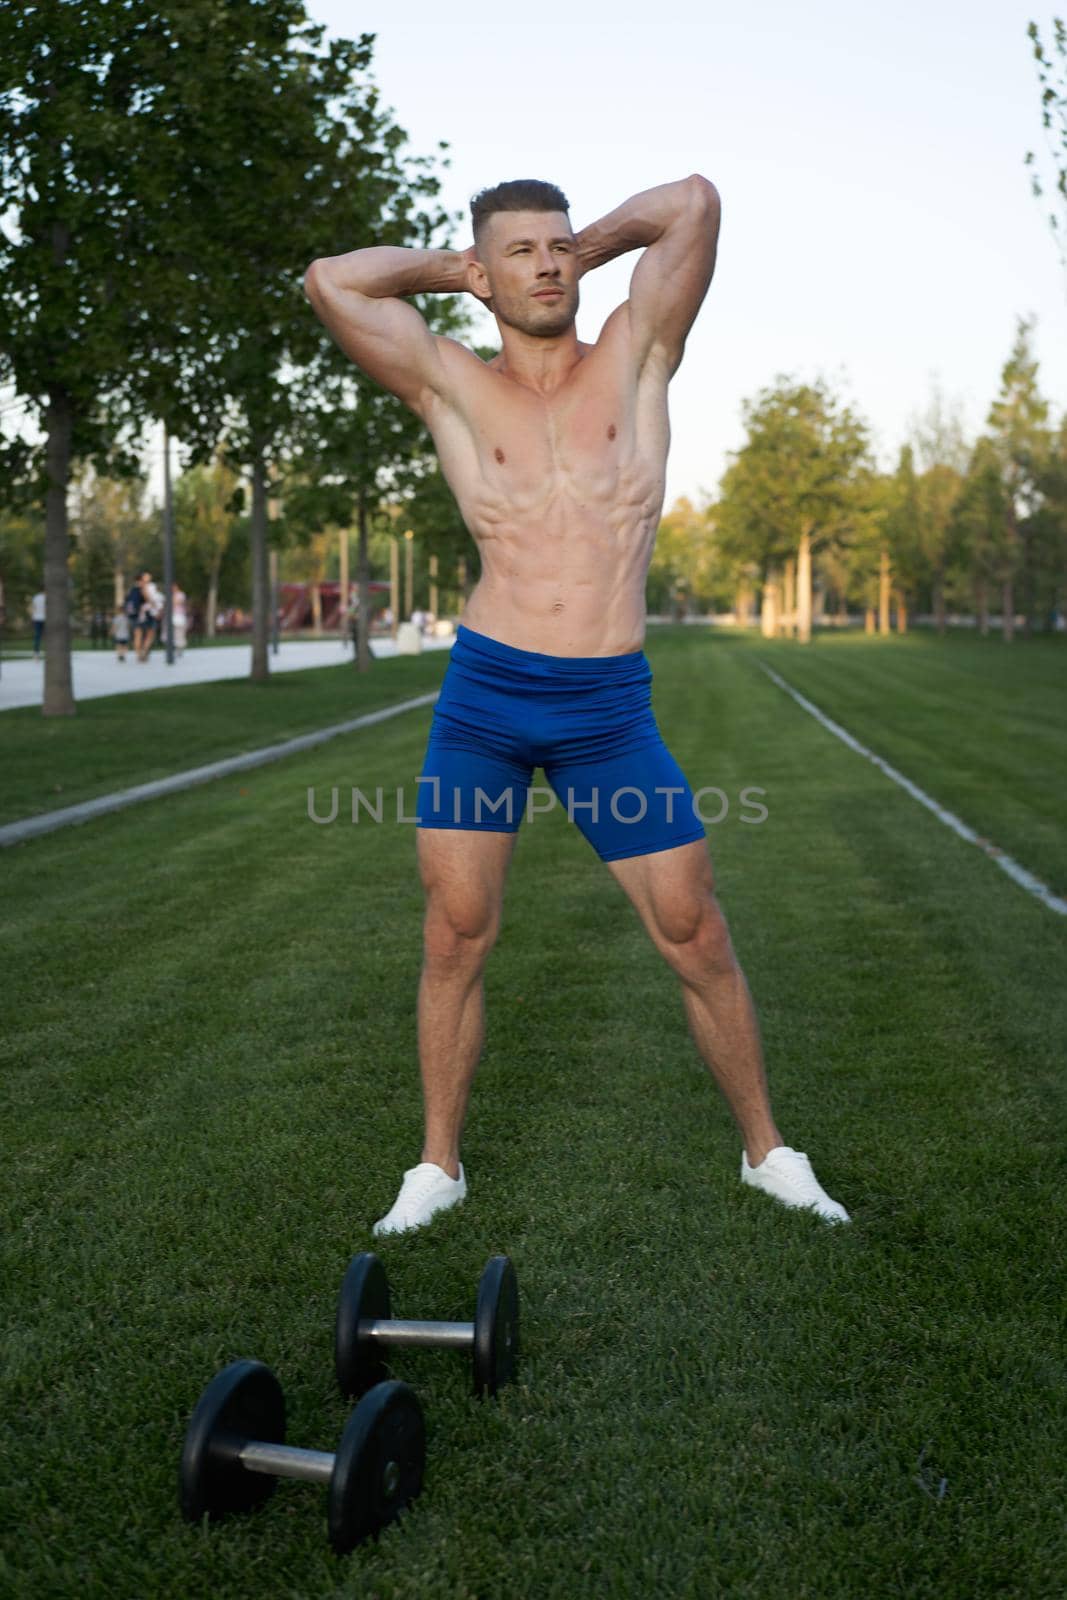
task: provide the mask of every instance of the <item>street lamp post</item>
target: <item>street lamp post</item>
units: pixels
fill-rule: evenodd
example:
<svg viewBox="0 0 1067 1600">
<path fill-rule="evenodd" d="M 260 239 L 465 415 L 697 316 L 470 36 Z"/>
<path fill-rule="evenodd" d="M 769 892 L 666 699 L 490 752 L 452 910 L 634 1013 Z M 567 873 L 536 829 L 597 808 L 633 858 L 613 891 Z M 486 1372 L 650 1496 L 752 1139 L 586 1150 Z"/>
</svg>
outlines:
<svg viewBox="0 0 1067 1600">
<path fill-rule="evenodd" d="M 175 655 L 173 628 L 174 544 L 174 513 L 170 463 L 170 433 L 165 423 L 163 428 L 164 504 L 164 606 L 165 658 L 168 665 L 174 665 Z"/>
</svg>

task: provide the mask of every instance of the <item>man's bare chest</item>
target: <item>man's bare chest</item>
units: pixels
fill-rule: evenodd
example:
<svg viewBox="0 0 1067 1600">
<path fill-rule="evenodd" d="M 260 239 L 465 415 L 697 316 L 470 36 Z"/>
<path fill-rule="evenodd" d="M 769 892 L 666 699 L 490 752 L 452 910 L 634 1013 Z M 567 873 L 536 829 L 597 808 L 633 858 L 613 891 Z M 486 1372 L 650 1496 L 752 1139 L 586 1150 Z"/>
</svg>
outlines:
<svg viewBox="0 0 1067 1600">
<path fill-rule="evenodd" d="M 525 389 L 487 368 L 470 374 L 455 403 L 441 408 L 428 420 L 445 476 L 464 485 L 478 484 L 507 493 L 542 492 L 549 485 L 578 494 L 610 494 L 621 478 L 661 476 L 668 442 L 665 395 L 658 407 L 627 375 L 614 372 L 606 363 L 587 371 L 547 397 Z"/>
</svg>

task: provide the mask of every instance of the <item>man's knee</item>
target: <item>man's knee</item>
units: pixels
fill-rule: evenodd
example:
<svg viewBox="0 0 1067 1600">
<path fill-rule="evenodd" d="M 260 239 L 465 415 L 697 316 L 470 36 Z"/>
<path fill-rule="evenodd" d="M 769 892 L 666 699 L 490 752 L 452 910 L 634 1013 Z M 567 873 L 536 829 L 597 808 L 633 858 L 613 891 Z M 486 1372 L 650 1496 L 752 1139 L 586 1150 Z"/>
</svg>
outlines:
<svg viewBox="0 0 1067 1600">
<path fill-rule="evenodd" d="M 496 938 L 499 925 L 499 913 L 489 900 L 478 894 L 432 894 L 428 895 L 424 925 L 424 956 L 428 964 L 448 968 L 478 968 L 484 963 Z"/>
<path fill-rule="evenodd" d="M 656 919 L 660 945 L 667 959 L 680 975 L 687 978 L 728 971 L 735 965 L 735 957 L 725 918 L 713 893 L 704 890 L 677 899 L 657 908 Z"/>
</svg>

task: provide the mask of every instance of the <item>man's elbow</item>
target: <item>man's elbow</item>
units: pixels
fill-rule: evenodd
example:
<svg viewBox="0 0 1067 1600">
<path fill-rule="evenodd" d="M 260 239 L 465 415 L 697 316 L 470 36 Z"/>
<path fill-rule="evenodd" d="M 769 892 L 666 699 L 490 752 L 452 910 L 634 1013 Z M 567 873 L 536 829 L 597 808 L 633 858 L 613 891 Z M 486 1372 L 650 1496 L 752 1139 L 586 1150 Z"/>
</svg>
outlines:
<svg viewBox="0 0 1067 1600">
<path fill-rule="evenodd" d="M 687 181 L 690 185 L 704 200 L 718 209 L 721 204 L 719 193 L 714 183 L 701 174 L 694 173 L 689 176 Z"/>
<path fill-rule="evenodd" d="M 316 299 L 322 299 L 323 292 L 330 281 L 330 258 L 326 256 L 317 256 L 304 275 L 304 291 L 313 305 Z"/>
<path fill-rule="evenodd" d="M 316 258 L 307 268 L 303 277 L 303 286 L 304 294 L 309 300 L 313 300 L 314 294 L 321 281 L 325 261 L 321 258 Z"/>
</svg>

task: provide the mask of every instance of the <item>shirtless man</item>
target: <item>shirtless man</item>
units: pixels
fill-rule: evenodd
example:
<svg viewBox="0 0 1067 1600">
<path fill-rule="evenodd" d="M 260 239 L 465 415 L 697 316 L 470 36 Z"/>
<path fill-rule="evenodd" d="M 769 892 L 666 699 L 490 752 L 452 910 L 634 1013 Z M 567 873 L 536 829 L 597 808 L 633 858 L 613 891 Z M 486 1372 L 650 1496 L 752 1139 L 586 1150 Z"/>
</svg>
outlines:
<svg viewBox="0 0 1067 1600">
<path fill-rule="evenodd" d="M 706 178 L 697 174 L 640 193 L 575 235 L 562 191 L 538 180 L 519 180 L 482 191 L 471 203 L 474 245 L 461 252 L 373 246 L 311 263 L 304 291 L 341 350 L 423 419 L 481 560 L 483 572 L 464 613 L 435 712 L 419 791 L 418 862 L 426 899 L 423 963 L 418 996 L 418 1042 L 425 1108 L 425 1139 L 419 1164 L 405 1173 L 397 1202 L 373 1228 L 376 1235 L 408 1231 L 466 1196 L 460 1137 L 484 1034 L 483 969 L 499 927 L 506 875 L 536 765 L 633 903 L 653 943 L 678 975 L 691 1034 L 727 1101 L 743 1140 L 741 1179 L 784 1202 L 845 1223 L 849 1214 L 820 1187 L 806 1155 L 784 1145 L 770 1108 L 756 1014 L 715 895 L 709 848 L 687 782 L 662 741 L 650 707 L 650 670 L 644 654 L 645 580 L 662 508 L 669 434 L 667 389 L 713 275 L 720 215 L 719 193 Z M 433 335 L 406 295 L 463 291 L 485 302 L 496 318 L 503 350 L 487 363 L 452 338 Z M 594 346 L 578 340 L 575 323 L 582 274 L 625 252 L 643 247 L 626 301 L 610 313 Z"/>
</svg>

